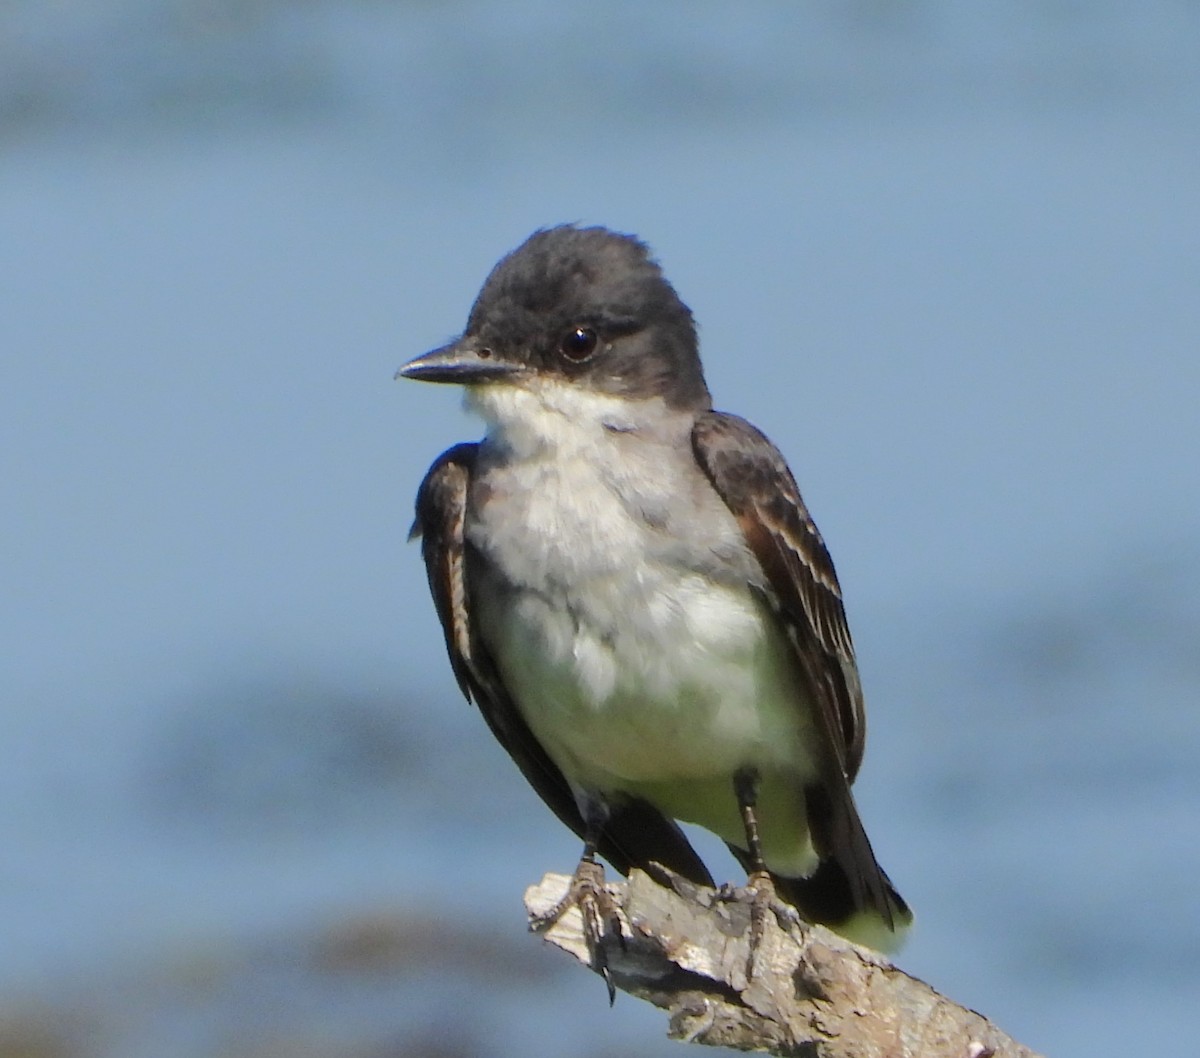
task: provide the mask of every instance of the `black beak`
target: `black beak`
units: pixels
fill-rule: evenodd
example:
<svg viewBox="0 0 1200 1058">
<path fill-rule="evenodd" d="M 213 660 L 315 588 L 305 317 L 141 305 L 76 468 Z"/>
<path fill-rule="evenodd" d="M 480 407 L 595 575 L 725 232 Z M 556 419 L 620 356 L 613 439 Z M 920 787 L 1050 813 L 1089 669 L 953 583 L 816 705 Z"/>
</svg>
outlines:
<svg viewBox="0 0 1200 1058">
<path fill-rule="evenodd" d="M 498 380 L 519 373 L 522 369 L 521 365 L 498 358 L 494 351 L 482 345 L 474 337 L 463 337 L 449 344 L 422 355 L 402 366 L 394 377 L 423 381 L 462 384 L 472 384 Z"/>
</svg>

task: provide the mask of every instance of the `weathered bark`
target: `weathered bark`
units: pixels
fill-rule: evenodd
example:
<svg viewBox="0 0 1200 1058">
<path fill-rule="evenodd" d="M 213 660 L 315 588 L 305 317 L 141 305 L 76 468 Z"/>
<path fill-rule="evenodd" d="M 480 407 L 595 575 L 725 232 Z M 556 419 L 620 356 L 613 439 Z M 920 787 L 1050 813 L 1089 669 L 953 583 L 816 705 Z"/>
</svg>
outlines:
<svg viewBox="0 0 1200 1058">
<path fill-rule="evenodd" d="M 1038 1058 L 980 1015 L 947 1000 L 923 982 L 902 972 L 880 955 L 786 914 L 767 913 L 762 938 L 750 966 L 751 898 L 743 891 L 734 894 L 703 888 L 663 871 L 659 881 L 638 870 L 628 880 L 608 885 L 622 920 L 623 942 L 606 936 L 603 948 L 615 987 L 669 1011 L 669 1036 L 679 1040 L 776 1054 L 839 1058 Z M 591 966 L 578 908 L 571 908 L 541 933 L 545 940 Z M 525 904 L 531 918 L 545 914 L 565 895 L 571 879 L 551 873 L 526 891 Z"/>
</svg>

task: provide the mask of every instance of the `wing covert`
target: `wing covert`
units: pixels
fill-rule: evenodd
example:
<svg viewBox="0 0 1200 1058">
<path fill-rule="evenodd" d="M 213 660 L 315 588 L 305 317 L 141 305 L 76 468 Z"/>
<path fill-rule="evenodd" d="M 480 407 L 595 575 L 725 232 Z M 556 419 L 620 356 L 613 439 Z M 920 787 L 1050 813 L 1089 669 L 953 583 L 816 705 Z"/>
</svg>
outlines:
<svg viewBox="0 0 1200 1058">
<path fill-rule="evenodd" d="M 853 647 L 834 566 L 783 456 L 759 430 L 738 416 L 710 411 L 699 417 L 691 437 L 698 464 L 740 524 L 747 543 L 766 575 L 769 596 L 783 619 L 817 712 L 821 715 L 846 778 L 852 782 L 861 762 L 865 739 L 865 716 Z"/>
<path fill-rule="evenodd" d="M 478 445 L 465 443 L 457 445 L 443 453 L 431 467 L 418 490 L 415 519 L 409 534 L 409 541 L 419 538 L 431 593 L 442 628 L 450 661 L 458 684 L 464 695 L 471 701 L 473 692 L 470 670 L 472 648 L 466 592 L 464 537 L 467 496 Z"/>
</svg>

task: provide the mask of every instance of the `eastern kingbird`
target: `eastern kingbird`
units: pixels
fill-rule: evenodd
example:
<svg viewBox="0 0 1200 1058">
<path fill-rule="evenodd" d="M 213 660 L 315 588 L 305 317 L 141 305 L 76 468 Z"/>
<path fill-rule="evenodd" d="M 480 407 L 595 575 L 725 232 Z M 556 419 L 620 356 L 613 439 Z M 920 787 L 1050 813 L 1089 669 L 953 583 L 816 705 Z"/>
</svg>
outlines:
<svg viewBox="0 0 1200 1058">
<path fill-rule="evenodd" d="M 432 594 L 457 682 L 539 795 L 585 843 L 569 901 L 581 904 L 596 952 L 607 919 L 597 852 L 622 873 L 657 862 L 701 885 L 713 879 L 675 821 L 698 823 L 724 840 L 761 891 L 771 887 L 806 918 L 874 947 L 894 950 L 913 916 L 875 859 L 850 792 L 864 749 L 864 709 L 854 653 L 833 564 L 783 457 L 761 432 L 741 418 L 713 410 L 701 365 L 694 319 L 639 239 L 598 227 L 561 226 L 539 231 L 495 266 L 474 303 L 463 336 L 402 366 L 397 377 L 464 385 L 467 405 L 487 423 L 482 441 L 455 445 L 436 459 L 419 489 L 413 535 L 420 536 Z"/>
</svg>

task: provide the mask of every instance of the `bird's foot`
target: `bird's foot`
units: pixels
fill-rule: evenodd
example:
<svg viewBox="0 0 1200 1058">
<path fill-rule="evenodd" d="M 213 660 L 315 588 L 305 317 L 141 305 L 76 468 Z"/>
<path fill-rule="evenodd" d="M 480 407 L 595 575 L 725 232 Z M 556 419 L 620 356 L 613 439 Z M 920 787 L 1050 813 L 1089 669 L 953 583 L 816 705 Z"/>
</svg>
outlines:
<svg viewBox="0 0 1200 1058">
<path fill-rule="evenodd" d="M 773 914 L 780 925 L 786 930 L 799 919 L 797 912 L 780 898 L 770 874 L 763 869 L 750 873 L 744 887 L 722 885 L 717 891 L 718 899 L 748 903 L 750 916 L 746 973 L 748 982 L 755 976 L 757 957 L 765 935 L 768 915 Z"/>
<path fill-rule="evenodd" d="M 584 858 L 578 865 L 566 894 L 550 909 L 532 919 L 531 928 L 536 931 L 546 929 L 572 908 L 579 908 L 583 922 L 583 933 L 592 967 L 604 979 L 608 993 L 610 1005 L 614 1004 L 616 991 L 608 962 L 606 943 L 613 937 L 624 950 L 625 941 L 618 905 L 606 887 L 603 867 L 593 860 Z"/>
</svg>

